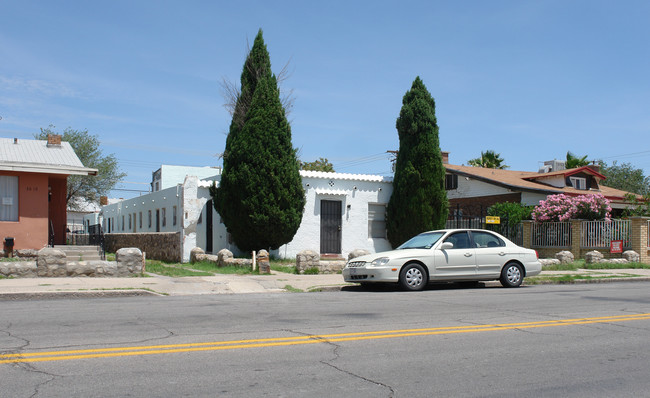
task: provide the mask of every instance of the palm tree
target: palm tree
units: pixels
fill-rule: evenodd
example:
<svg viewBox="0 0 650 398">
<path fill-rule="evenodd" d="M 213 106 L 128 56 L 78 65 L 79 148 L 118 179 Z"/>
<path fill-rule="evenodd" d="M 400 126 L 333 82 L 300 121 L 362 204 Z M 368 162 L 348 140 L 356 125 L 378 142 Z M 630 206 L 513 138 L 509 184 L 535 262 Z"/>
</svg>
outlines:
<svg viewBox="0 0 650 398">
<path fill-rule="evenodd" d="M 469 160 L 468 163 L 470 166 L 487 168 L 500 169 L 506 169 L 510 167 L 504 164 L 503 165 L 504 159 L 500 157 L 500 154 L 492 150 L 488 150 L 484 152 L 481 152 L 481 157 Z"/>
<path fill-rule="evenodd" d="M 569 169 L 581 167 L 590 164 L 590 160 L 589 162 L 587 159 L 588 154 L 582 157 L 578 157 L 574 154 L 572 152 L 568 151 L 566 155 L 566 163 L 565 165 L 566 169 Z"/>
</svg>

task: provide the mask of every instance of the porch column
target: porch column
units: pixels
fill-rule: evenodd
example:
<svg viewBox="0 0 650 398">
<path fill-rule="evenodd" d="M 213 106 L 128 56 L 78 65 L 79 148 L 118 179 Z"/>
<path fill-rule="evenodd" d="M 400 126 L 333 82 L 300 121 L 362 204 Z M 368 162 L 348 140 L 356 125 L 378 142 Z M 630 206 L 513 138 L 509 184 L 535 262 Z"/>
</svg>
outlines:
<svg viewBox="0 0 650 398">
<path fill-rule="evenodd" d="M 643 263 L 650 263 L 650 257 L 648 254 L 648 221 L 650 217 L 644 217 L 636 216 L 634 217 L 630 217 L 631 226 L 630 235 L 630 242 L 632 250 L 638 253 L 640 257 L 639 261 Z"/>
<path fill-rule="evenodd" d="M 580 245 L 581 239 L 581 224 L 583 220 L 574 219 L 570 221 L 571 223 L 571 251 L 573 255 L 575 260 L 581 258 L 581 249 Z"/>
</svg>

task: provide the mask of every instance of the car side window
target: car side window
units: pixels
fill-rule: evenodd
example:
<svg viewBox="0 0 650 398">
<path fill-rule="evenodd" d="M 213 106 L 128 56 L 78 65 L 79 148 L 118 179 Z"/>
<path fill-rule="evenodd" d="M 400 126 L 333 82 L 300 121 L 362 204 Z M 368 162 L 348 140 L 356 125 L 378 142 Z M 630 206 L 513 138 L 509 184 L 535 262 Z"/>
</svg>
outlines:
<svg viewBox="0 0 650 398">
<path fill-rule="evenodd" d="M 453 249 L 465 249 L 470 248 L 470 242 L 469 237 L 467 232 L 463 231 L 464 232 L 457 232 L 449 235 L 445 240 L 445 242 L 449 242 L 454 245 Z"/>
<path fill-rule="evenodd" d="M 475 248 L 482 248 L 501 247 L 505 246 L 505 242 L 496 236 L 487 232 L 476 231 L 472 231 L 472 237 L 474 241 Z"/>
</svg>

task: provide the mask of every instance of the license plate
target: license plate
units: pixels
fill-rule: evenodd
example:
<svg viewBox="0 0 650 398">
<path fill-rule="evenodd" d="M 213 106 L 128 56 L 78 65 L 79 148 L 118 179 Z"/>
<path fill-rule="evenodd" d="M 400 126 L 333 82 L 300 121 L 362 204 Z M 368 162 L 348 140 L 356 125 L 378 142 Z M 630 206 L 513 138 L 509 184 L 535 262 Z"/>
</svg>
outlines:
<svg viewBox="0 0 650 398">
<path fill-rule="evenodd" d="M 349 269 L 350 275 L 357 275 L 358 273 L 358 269 L 354 268 L 351 268 Z"/>
</svg>

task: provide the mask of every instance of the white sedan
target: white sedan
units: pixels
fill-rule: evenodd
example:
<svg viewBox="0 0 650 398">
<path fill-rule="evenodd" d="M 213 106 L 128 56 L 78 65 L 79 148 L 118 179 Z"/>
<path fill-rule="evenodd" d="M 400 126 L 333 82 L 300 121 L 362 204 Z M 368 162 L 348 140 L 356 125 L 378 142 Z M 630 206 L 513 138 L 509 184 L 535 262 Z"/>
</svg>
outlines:
<svg viewBox="0 0 650 398">
<path fill-rule="evenodd" d="M 357 257 L 348 261 L 342 273 L 345 281 L 364 284 L 376 282 L 395 282 L 407 290 L 421 290 L 430 282 L 461 281 L 478 281 L 499 280 L 504 287 L 519 287 L 523 281 L 524 277 L 538 275 L 542 267 L 536 251 L 518 246 L 501 235 L 491 231 L 475 229 L 447 229 L 427 232 L 417 235 L 394 250 Z"/>
</svg>

